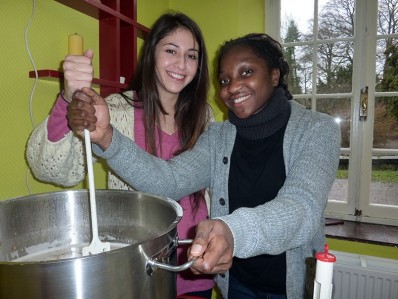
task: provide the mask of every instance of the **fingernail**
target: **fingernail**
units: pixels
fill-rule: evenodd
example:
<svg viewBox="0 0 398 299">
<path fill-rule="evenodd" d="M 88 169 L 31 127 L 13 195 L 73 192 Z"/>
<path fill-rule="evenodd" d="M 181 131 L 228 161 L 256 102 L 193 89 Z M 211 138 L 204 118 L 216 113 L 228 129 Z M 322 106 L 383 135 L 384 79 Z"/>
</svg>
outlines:
<svg viewBox="0 0 398 299">
<path fill-rule="evenodd" d="M 191 254 L 197 254 L 201 252 L 202 248 L 202 246 L 198 244 L 194 244 L 191 248 Z"/>
</svg>

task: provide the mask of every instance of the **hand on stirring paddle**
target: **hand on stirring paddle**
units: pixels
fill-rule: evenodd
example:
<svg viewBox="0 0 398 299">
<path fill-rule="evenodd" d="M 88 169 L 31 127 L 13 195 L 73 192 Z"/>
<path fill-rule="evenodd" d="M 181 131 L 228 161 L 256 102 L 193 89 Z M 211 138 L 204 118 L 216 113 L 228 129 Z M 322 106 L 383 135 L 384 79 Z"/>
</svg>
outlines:
<svg viewBox="0 0 398 299">
<path fill-rule="evenodd" d="M 92 82 L 94 75 L 94 69 L 92 64 L 92 60 L 94 55 L 93 50 L 89 49 L 82 55 L 67 55 L 63 63 L 64 81 L 64 91 L 63 98 L 70 103 L 72 100 L 73 94 L 76 90 L 80 90 L 85 87 L 91 87 Z"/>
<path fill-rule="evenodd" d="M 225 273 L 232 265 L 234 242 L 232 233 L 227 224 L 220 220 L 204 220 L 197 225 L 195 238 L 190 249 L 188 258 L 198 257 L 191 269 L 196 274 L 204 273 L 208 274 Z"/>
<path fill-rule="evenodd" d="M 67 115 L 69 127 L 76 133 L 81 136 L 84 136 L 84 129 L 88 129 L 90 132 L 91 141 L 99 146 L 104 150 L 108 148 L 112 140 L 113 129 L 110 123 L 109 109 L 104 99 L 92 89 L 88 88 L 84 88 L 80 91 L 76 91 L 73 93 L 72 100 L 67 108 L 68 112 Z"/>
</svg>

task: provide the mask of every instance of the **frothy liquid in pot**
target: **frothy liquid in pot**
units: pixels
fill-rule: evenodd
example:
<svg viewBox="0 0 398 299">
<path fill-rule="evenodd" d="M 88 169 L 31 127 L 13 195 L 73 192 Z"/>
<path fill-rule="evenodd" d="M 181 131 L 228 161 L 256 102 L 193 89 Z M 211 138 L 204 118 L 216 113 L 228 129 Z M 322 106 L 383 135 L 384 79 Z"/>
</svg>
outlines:
<svg viewBox="0 0 398 299">
<path fill-rule="evenodd" d="M 77 244 L 60 247 L 48 249 L 44 250 L 15 259 L 10 262 L 43 262 L 73 258 L 83 257 L 82 251 L 83 247 L 87 247 L 89 243 L 80 243 L 82 244 Z M 120 243 L 114 243 L 110 242 L 110 250 L 114 250 L 122 248 L 132 244 Z"/>
</svg>

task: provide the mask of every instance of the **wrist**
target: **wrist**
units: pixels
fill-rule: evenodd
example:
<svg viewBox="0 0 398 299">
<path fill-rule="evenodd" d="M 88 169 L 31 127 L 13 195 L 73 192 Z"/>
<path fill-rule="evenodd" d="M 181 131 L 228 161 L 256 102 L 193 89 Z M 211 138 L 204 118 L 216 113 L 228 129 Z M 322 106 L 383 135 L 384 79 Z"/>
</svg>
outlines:
<svg viewBox="0 0 398 299">
<path fill-rule="evenodd" d="M 99 143 L 97 143 L 100 148 L 104 151 L 106 151 L 110 145 L 112 141 L 113 134 L 113 130 L 112 126 L 108 126 L 108 127 L 105 131 L 104 135 L 102 139 Z"/>
<path fill-rule="evenodd" d="M 68 100 L 67 96 L 65 94 L 65 90 L 62 90 L 60 94 L 60 95 L 64 101 L 67 101 L 65 102 L 70 103 L 71 101 L 72 100 Z"/>
</svg>

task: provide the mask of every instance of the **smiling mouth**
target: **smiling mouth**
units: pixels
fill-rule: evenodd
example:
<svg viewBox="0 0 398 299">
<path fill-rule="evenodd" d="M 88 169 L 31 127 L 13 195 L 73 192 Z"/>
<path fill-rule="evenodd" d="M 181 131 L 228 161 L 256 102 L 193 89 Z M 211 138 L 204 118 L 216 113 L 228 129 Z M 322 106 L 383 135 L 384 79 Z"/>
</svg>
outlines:
<svg viewBox="0 0 398 299">
<path fill-rule="evenodd" d="M 244 101 L 251 96 L 249 95 L 245 95 L 247 96 L 242 96 L 238 98 L 232 100 L 233 103 L 236 104 L 240 103 Z"/>
<path fill-rule="evenodd" d="M 183 75 L 178 74 L 171 72 L 167 72 L 170 76 L 176 79 L 181 80 L 185 78 L 185 76 Z"/>
</svg>

